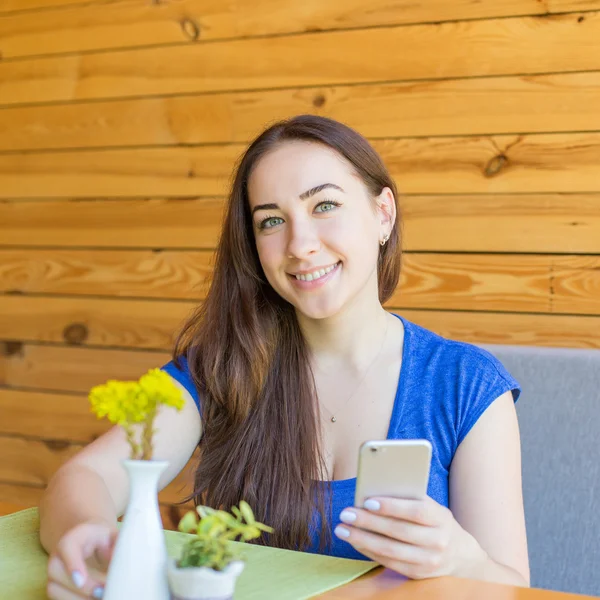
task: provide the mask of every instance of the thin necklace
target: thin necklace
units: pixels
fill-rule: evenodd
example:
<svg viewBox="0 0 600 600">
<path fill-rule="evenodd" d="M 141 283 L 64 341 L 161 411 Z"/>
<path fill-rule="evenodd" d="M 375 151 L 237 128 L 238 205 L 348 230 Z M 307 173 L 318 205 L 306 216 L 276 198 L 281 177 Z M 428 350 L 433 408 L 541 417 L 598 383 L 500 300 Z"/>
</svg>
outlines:
<svg viewBox="0 0 600 600">
<path fill-rule="evenodd" d="M 383 350 L 384 344 L 386 340 L 389 327 L 389 322 L 388 322 L 380 348 L 378 352 L 368 367 L 359 383 L 354 390 L 350 396 L 345 402 L 339 410 L 346 407 L 349 402 L 354 396 L 360 388 L 364 382 L 368 374 Z M 333 423 L 337 423 L 337 419 L 334 413 L 333 413 L 323 404 L 324 407 L 331 416 L 329 420 Z"/>
</svg>

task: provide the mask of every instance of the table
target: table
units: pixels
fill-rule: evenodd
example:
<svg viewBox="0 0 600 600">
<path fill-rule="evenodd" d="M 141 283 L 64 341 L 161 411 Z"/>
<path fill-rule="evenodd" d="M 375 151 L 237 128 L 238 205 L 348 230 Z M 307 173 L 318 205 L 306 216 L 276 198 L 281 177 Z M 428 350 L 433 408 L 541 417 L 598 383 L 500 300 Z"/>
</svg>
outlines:
<svg viewBox="0 0 600 600">
<path fill-rule="evenodd" d="M 478 581 L 448 577 L 418 581 L 405 581 L 402 577 L 387 570 L 380 568 L 346 585 L 319 596 L 314 600 L 587 600 L 592 600 L 590 596 L 563 593 L 537 589 L 523 588 Z"/>
<path fill-rule="evenodd" d="M 402 577 L 386 569 L 379 568 L 350 583 L 319 596 L 314 600 L 585 600 L 593 597 L 533 589 L 521 588 L 471 580 L 448 577 L 419 581 L 407 581 Z M 0 515 L 10 514 L 22 508 L 13 504 L 0 502 Z"/>
</svg>

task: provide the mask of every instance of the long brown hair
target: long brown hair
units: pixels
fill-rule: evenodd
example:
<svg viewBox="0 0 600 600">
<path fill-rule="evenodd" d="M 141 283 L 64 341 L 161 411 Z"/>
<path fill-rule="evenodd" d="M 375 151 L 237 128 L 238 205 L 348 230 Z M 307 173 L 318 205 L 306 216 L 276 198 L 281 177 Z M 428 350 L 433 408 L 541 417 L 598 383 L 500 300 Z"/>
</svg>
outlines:
<svg viewBox="0 0 600 600">
<path fill-rule="evenodd" d="M 387 186 L 397 195 L 395 184 L 377 153 L 359 133 L 336 121 L 312 115 L 303 115 L 273 124 L 257 137 L 239 160 L 227 205 L 222 233 L 217 249 L 212 281 L 206 299 L 184 326 L 175 343 L 174 360 L 186 355 L 191 374 L 200 394 L 203 434 L 199 445 L 200 457 L 192 496 L 197 503 L 228 509 L 244 498 L 252 507 L 258 519 L 273 526 L 275 531 L 267 540 L 270 545 L 301 550 L 309 544 L 316 509 L 321 521 L 321 541 L 330 539 L 327 526 L 327 486 L 315 485 L 325 472 L 320 440 L 319 412 L 314 380 L 309 361 L 309 350 L 301 332 L 293 306 L 279 296 L 266 280 L 257 254 L 248 199 L 248 181 L 254 167 L 263 156 L 285 142 L 297 140 L 320 143 L 335 150 L 350 163 L 374 198 Z M 399 218 L 388 241 L 380 251 L 378 266 L 379 297 L 382 304 L 390 297 L 398 282 L 401 263 Z"/>
</svg>

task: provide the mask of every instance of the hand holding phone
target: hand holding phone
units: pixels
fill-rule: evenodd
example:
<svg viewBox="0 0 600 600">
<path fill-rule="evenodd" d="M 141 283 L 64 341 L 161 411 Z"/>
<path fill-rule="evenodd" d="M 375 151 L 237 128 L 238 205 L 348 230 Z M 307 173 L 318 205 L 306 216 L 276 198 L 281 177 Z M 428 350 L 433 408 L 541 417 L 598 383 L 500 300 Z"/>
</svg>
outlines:
<svg viewBox="0 0 600 600">
<path fill-rule="evenodd" d="M 365 556 L 390 569 L 412 579 L 430 578 L 445 575 L 472 576 L 473 570 L 488 561 L 489 557 L 471 534 L 461 527 L 449 509 L 427 495 L 428 482 L 432 455 L 432 445 L 426 440 L 387 440 L 367 442 L 360 447 L 355 506 L 343 510 L 339 516 L 341 522 L 334 530 L 334 534 L 351 545 Z M 364 504 L 366 499 L 377 500 L 367 508 Z"/>
<path fill-rule="evenodd" d="M 423 438 L 415 440 L 396 440 L 368 441 L 361 445 L 359 452 L 358 470 L 355 497 L 355 506 L 363 507 L 365 500 L 374 496 L 413 499 L 422 499 L 426 497 L 430 470 L 432 451 L 431 443 Z"/>
</svg>

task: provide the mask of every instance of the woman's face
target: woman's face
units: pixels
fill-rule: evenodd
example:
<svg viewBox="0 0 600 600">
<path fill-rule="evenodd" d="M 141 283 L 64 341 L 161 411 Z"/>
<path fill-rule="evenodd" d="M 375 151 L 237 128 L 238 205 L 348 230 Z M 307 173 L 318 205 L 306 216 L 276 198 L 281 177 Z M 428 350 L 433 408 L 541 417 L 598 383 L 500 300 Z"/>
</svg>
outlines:
<svg viewBox="0 0 600 600">
<path fill-rule="evenodd" d="M 276 292 L 308 318 L 319 319 L 333 316 L 360 294 L 377 294 L 377 265 L 380 241 L 391 231 L 395 217 L 393 193 L 387 188 L 373 201 L 361 179 L 355 175 L 349 162 L 327 146 L 316 143 L 298 141 L 285 143 L 263 157 L 255 167 L 248 184 L 249 199 L 258 255 L 267 279 Z"/>
</svg>

